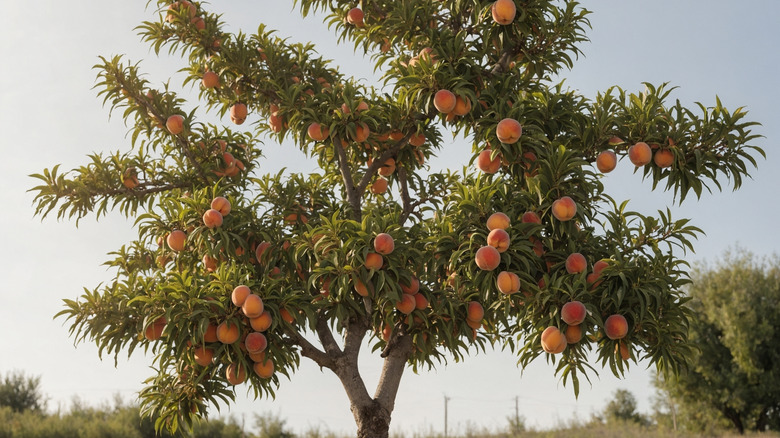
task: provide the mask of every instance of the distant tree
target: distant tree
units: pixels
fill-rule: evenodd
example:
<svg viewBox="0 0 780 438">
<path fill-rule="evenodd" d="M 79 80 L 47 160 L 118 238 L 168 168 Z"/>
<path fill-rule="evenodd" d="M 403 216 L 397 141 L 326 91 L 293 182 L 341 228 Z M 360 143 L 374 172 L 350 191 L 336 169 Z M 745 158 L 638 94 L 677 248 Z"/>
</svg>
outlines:
<svg viewBox="0 0 780 438">
<path fill-rule="evenodd" d="M 45 408 L 45 400 L 40 388 L 40 376 L 30 377 L 25 376 L 23 372 L 19 371 L 7 372 L 0 385 L 0 406 L 5 406 L 9 407 L 15 412 L 33 411 L 42 412 Z"/>
<path fill-rule="evenodd" d="M 706 265 L 698 266 L 692 273 L 693 282 L 689 290 L 691 308 L 698 317 L 691 321 L 690 338 L 699 351 L 689 372 L 678 377 L 671 376 L 658 382 L 659 388 L 678 400 L 682 406 L 699 406 L 703 404 L 721 413 L 739 433 L 749 430 L 761 431 L 780 428 L 780 316 L 780 260 L 778 256 L 759 258 L 747 251 L 739 249 L 728 253 L 713 269 Z"/>
<path fill-rule="evenodd" d="M 257 438 L 295 438 L 295 435 L 285 428 L 286 421 L 278 416 L 270 413 L 266 413 L 262 415 L 255 415 L 255 425 L 258 431 Z"/>
<path fill-rule="evenodd" d="M 614 393 L 604 410 L 598 417 L 599 420 L 608 424 L 619 423 L 635 423 L 641 425 L 648 425 L 648 419 L 637 411 L 637 401 L 634 395 L 629 391 L 622 389 L 617 389 Z"/>
<path fill-rule="evenodd" d="M 620 163 L 642 175 L 652 187 L 672 191 L 680 202 L 713 186 L 739 186 L 763 151 L 751 143 L 757 138 L 742 108 L 730 111 L 719 102 L 687 109 L 670 97 L 672 86 L 645 84 L 637 94 L 613 86 L 591 99 L 566 88 L 560 79 L 571 68 L 589 29 L 588 11 L 575 1 L 457 0 L 300 0 L 292 2 L 304 16 L 317 12 L 337 34 L 336 40 L 368 55 L 382 82 L 368 85 L 322 57 L 314 44 L 291 43 L 260 22 L 255 33 L 233 32 L 208 2 L 151 0 L 157 11 L 137 29 L 151 48 L 182 58 L 184 82 L 199 87 L 197 110 L 167 85 L 155 89 L 137 63 L 118 56 L 99 62 L 97 87 L 102 98 L 129 125 L 128 145 L 116 153 L 94 153 L 86 165 L 64 173 L 56 166 L 37 175 L 35 210 L 40 217 L 54 211 L 59 218 L 99 217 L 114 208 L 136 222 L 138 238 L 119 249 L 107 264 L 116 269 L 115 280 L 67 301 L 63 315 L 77 341 L 95 341 L 100 355 L 152 350 L 156 372 L 140 395 L 146 413 L 158 416 L 157 427 L 189 425 L 212 405 L 231 402 L 238 385 L 248 385 L 256 397 L 273 397 L 284 377 L 292 377 L 304 356 L 338 377 L 348 397 L 359 437 L 386 437 L 403 373 L 467 357 L 472 351 L 503 347 L 517 354 L 521 367 L 543 355 L 557 374 L 578 393 L 580 379 L 594 370 L 590 357 L 620 376 L 637 357 L 670 371 L 686 366 L 688 310 L 682 305 L 688 266 L 677 251 L 690 249 L 699 229 L 665 210 L 649 216 L 634 212 L 608 195 L 600 178 Z M 307 155 L 318 171 L 305 175 L 282 171 L 283 161 L 261 170 L 261 138 Z M 358 363 L 362 349 L 384 362 L 375 388 L 368 387 Z M 448 154 L 458 170 L 431 170 L 427 161 L 434 154 Z M 444 147 L 450 134 L 472 145 L 471 152 L 458 157 Z M 210 109 L 232 122 L 232 127 L 207 123 L 203 115 Z M 264 18 L 261 5 L 244 13 Z"/>
</svg>

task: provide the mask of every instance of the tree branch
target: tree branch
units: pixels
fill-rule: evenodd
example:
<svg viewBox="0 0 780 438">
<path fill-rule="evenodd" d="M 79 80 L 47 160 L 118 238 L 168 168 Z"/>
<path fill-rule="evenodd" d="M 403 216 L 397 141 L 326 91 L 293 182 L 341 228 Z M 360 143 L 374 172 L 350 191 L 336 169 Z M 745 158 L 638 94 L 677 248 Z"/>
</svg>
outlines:
<svg viewBox="0 0 780 438">
<path fill-rule="evenodd" d="M 375 395 L 375 400 L 385 409 L 389 412 L 393 412 L 394 403 L 403 373 L 406 367 L 408 359 L 413 347 L 411 336 L 401 333 L 396 338 L 395 346 L 391 350 L 385 359 Z"/>
<path fill-rule="evenodd" d="M 288 331 L 287 333 L 290 337 L 290 341 L 300 347 L 302 355 L 312 360 L 322 368 L 323 367 L 333 370 L 335 370 L 336 365 L 334 360 L 324 352 L 313 345 L 304 337 L 296 331 Z"/>
</svg>

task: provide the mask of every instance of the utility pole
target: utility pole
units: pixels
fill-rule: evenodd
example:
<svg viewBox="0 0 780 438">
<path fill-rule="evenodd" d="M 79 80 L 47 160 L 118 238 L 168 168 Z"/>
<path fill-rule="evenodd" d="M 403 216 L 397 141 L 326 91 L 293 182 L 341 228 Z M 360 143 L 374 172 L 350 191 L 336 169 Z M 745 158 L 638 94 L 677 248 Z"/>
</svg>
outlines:
<svg viewBox="0 0 780 438">
<path fill-rule="evenodd" d="M 515 395 L 515 429 L 519 429 L 520 422 L 519 413 L 519 397 Z"/>
<path fill-rule="evenodd" d="M 444 437 L 447 438 L 448 436 L 448 403 L 450 399 L 449 397 L 445 395 L 444 398 Z"/>
</svg>

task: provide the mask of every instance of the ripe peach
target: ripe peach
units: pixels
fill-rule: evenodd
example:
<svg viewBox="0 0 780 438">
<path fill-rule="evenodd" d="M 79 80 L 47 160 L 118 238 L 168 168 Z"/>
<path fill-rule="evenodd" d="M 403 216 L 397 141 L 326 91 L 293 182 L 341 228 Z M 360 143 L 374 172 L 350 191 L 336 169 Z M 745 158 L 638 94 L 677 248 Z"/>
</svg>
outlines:
<svg viewBox="0 0 780 438">
<path fill-rule="evenodd" d="M 606 319 L 604 323 L 604 331 L 608 338 L 614 340 L 623 338 L 627 335 L 628 331 L 628 325 L 627 321 L 624 316 L 617 314 L 613 314 Z"/>
<path fill-rule="evenodd" d="M 440 112 L 446 114 L 452 112 L 455 108 L 457 101 L 455 94 L 448 90 L 442 89 L 435 93 L 433 102 L 436 109 Z"/>
<path fill-rule="evenodd" d="M 271 247 L 270 243 L 264 241 L 257 245 L 255 252 L 256 258 L 258 262 L 258 263 L 263 264 L 264 260 L 262 259 L 263 255 L 267 249 Z"/>
<path fill-rule="evenodd" d="M 410 145 L 414 146 L 415 147 L 419 147 L 423 145 L 425 143 L 426 139 L 425 135 L 422 133 L 416 133 L 411 135 L 408 141 Z"/>
<path fill-rule="evenodd" d="M 579 342 L 582 338 L 583 335 L 581 325 L 569 325 L 564 332 L 566 340 L 568 344 L 573 344 Z"/>
<path fill-rule="evenodd" d="M 226 369 L 226 378 L 230 384 L 235 385 L 241 384 L 245 381 L 247 376 L 245 367 L 240 364 L 232 363 Z"/>
<path fill-rule="evenodd" d="M 310 138 L 315 141 L 323 141 L 327 139 L 329 134 L 329 130 L 327 126 L 321 124 L 316 122 L 312 122 L 307 129 L 307 133 Z"/>
<path fill-rule="evenodd" d="M 375 253 L 368 253 L 366 256 L 365 265 L 366 269 L 372 269 L 377 270 L 381 269 L 384 262 L 382 255 Z"/>
<path fill-rule="evenodd" d="M 650 147 L 647 143 L 643 142 L 638 142 L 629 148 L 628 152 L 628 156 L 631 162 L 637 167 L 643 166 L 651 162 L 652 158 L 652 151 Z"/>
<path fill-rule="evenodd" d="M 567 221 L 572 219 L 576 214 L 577 210 L 577 206 L 575 202 L 569 196 L 565 196 L 553 202 L 551 210 L 554 217 L 560 221 Z"/>
<path fill-rule="evenodd" d="M 195 348 L 193 352 L 193 356 L 196 363 L 201 366 L 207 366 L 211 364 L 213 360 L 214 356 L 214 350 L 210 348 L 206 348 L 205 346 L 201 346 Z"/>
<path fill-rule="evenodd" d="M 166 127 L 168 131 L 172 134 L 177 135 L 183 132 L 184 128 L 184 116 L 177 114 L 175 114 L 168 117 L 166 123 Z"/>
<path fill-rule="evenodd" d="M 477 250 L 475 257 L 475 261 L 478 267 L 483 270 L 491 271 L 497 268 L 501 261 L 501 257 L 499 252 L 494 246 L 486 245 Z"/>
<path fill-rule="evenodd" d="M 479 302 L 475 301 L 470 301 L 467 306 L 467 320 L 471 320 L 473 322 L 481 322 L 484 317 L 484 308 Z"/>
<path fill-rule="evenodd" d="M 388 158 L 383 165 L 379 167 L 378 172 L 381 175 L 387 177 L 393 174 L 396 169 L 395 159 L 391 158 Z"/>
<path fill-rule="evenodd" d="M 278 114 L 279 111 L 277 105 L 271 105 L 269 110 L 270 114 L 268 120 L 268 124 L 272 131 L 277 133 L 281 132 L 284 126 L 284 121 L 281 115 Z"/>
<path fill-rule="evenodd" d="M 401 313 L 409 315 L 416 307 L 416 301 L 413 295 L 406 294 L 402 294 L 400 301 L 396 302 L 396 307 Z"/>
<path fill-rule="evenodd" d="M 536 212 L 531 211 L 527 211 L 522 215 L 521 220 L 522 223 L 530 223 L 541 224 L 541 220 L 539 216 Z"/>
<path fill-rule="evenodd" d="M 497 0 L 492 4 L 491 11 L 492 17 L 496 23 L 503 25 L 507 25 L 513 22 L 516 15 L 516 6 L 513 0 Z"/>
<path fill-rule="evenodd" d="M 217 330 L 217 337 L 218 341 L 224 344 L 232 344 L 238 341 L 240 333 L 239 332 L 239 328 L 237 324 L 233 322 L 229 321 L 225 321 L 218 325 Z"/>
<path fill-rule="evenodd" d="M 171 249 L 178 252 L 183 250 L 185 246 L 185 241 L 187 236 L 185 232 L 181 230 L 174 230 L 166 237 L 166 242 Z"/>
<path fill-rule="evenodd" d="M 366 297 L 369 295 L 369 291 L 367 286 L 361 280 L 357 279 L 358 280 L 355 280 L 354 288 L 357 293 L 361 296 Z"/>
<path fill-rule="evenodd" d="M 374 248 L 377 253 L 383 255 L 387 255 L 392 253 L 394 249 L 394 241 L 391 235 L 384 233 L 379 233 L 374 239 Z"/>
<path fill-rule="evenodd" d="M 167 323 L 167 319 L 165 317 L 161 317 L 157 319 L 145 329 L 144 335 L 147 340 L 154 341 L 160 339 L 162 336 L 164 328 Z"/>
<path fill-rule="evenodd" d="M 571 253 L 567 258 L 565 264 L 566 269 L 569 274 L 577 274 L 585 271 L 587 267 L 587 261 L 585 257 L 580 253 Z"/>
<path fill-rule="evenodd" d="M 609 266 L 609 263 L 605 260 L 600 260 L 596 262 L 595 262 L 593 266 L 593 273 L 597 275 L 600 275 L 603 270 L 604 269 Z"/>
<path fill-rule="evenodd" d="M 615 136 L 613 136 L 609 138 L 608 143 L 611 146 L 617 146 L 625 143 L 625 141 L 619 137 Z"/>
<path fill-rule="evenodd" d="M 228 215 L 231 211 L 231 203 L 225 198 L 221 196 L 213 198 L 210 205 L 211 209 L 217 210 L 223 217 Z"/>
<path fill-rule="evenodd" d="M 181 0 L 171 3 L 168 7 L 168 12 L 166 17 L 166 21 L 170 23 L 174 21 L 175 17 L 174 12 L 179 12 L 186 7 L 188 18 L 192 19 L 196 16 L 197 11 L 196 7 L 190 1 L 186 0 Z"/>
<path fill-rule="evenodd" d="M 233 123 L 240 125 L 245 121 L 248 113 L 246 104 L 238 102 L 231 106 L 229 110 L 230 118 Z"/>
<path fill-rule="evenodd" d="M 614 151 L 607 150 L 601 152 L 598 156 L 596 160 L 596 164 L 599 171 L 603 173 L 608 173 L 615 169 L 617 164 L 617 156 Z"/>
<path fill-rule="evenodd" d="M 531 237 L 531 241 L 533 245 L 533 250 L 535 254 L 539 257 L 542 257 L 545 253 L 544 245 L 542 241 Z"/>
<path fill-rule="evenodd" d="M 388 187 L 388 180 L 384 178 L 380 177 L 375 180 L 370 189 L 372 193 L 377 194 L 383 194 L 387 191 Z"/>
<path fill-rule="evenodd" d="M 675 157 L 674 152 L 667 148 L 662 148 L 654 153 L 653 160 L 656 165 L 661 168 L 667 168 L 672 166 L 674 162 Z"/>
<path fill-rule="evenodd" d="M 262 333 L 256 332 L 252 332 L 247 335 L 244 341 L 245 346 L 247 351 L 251 353 L 258 353 L 264 351 L 267 346 L 267 341 L 266 337 Z"/>
<path fill-rule="evenodd" d="M 497 249 L 499 253 L 503 253 L 509 248 L 511 241 L 509 234 L 503 229 L 494 229 L 488 234 L 487 239 L 487 244 Z"/>
<path fill-rule="evenodd" d="M 218 210 L 211 208 L 204 213 L 202 218 L 205 226 L 211 229 L 222 226 L 223 220 L 223 216 Z"/>
<path fill-rule="evenodd" d="M 217 342 L 218 340 L 216 333 L 217 326 L 213 323 L 209 323 L 203 336 L 203 341 L 206 342 Z"/>
<path fill-rule="evenodd" d="M 518 275 L 514 273 L 506 271 L 503 271 L 498 274 L 496 282 L 498 290 L 502 293 L 507 295 L 518 292 L 520 289 L 520 280 Z"/>
<path fill-rule="evenodd" d="M 353 138 L 355 142 L 360 143 L 364 142 L 368 139 L 371 132 L 367 124 L 363 123 L 364 122 L 360 122 L 355 125 L 355 133 Z"/>
<path fill-rule="evenodd" d="M 510 218 L 506 214 L 501 212 L 497 212 L 492 214 L 488 219 L 486 224 L 489 231 L 496 229 L 505 229 L 509 228 L 510 224 Z"/>
<path fill-rule="evenodd" d="M 501 156 L 499 153 L 495 158 L 491 158 L 493 151 L 490 149 L 484 149 L 478 156 L 476 162 L 476 167 L 481 171 L 485 173 L 492 174 L 496 173 L 501 167 Z"/>
<path fill-rule="evenodd" d="M 619 352 L 621 357 L 624 361 L 628 361 L 630 357 L 630 351 L 627 345 L 624 341 L 621 340 L 616 347 Z"/>
<path fill-rule="evenodd" d="M 416 276 L 412 276 L 408 285 L 401 282 L 399 284 L 403 292 L 403 293 L 413 295 L 419 292 L 420 285 L 420 281 Z"/>
<path fill-rule="evenodd" d="M 264 305 L 262 300 L 259 295 L 253 294 L 249 294 L 245 299 L 241 307 L 244 315 L 251 319 L 259 317 L 264 311 Z"/>
<path fill-rule="evenodd" d="M 541 346 L 545 352 L 553 354 L 561 353 L 567 347 L 567 340 L 565 336 L 557 327 L 549 326 L 543 332 L 541 336 Z"/>
<path fill-rule="evenodd" d="M 561 309 L 561 319 L 567 324 L 571 326 L 578 325 L 582 323 L 587 315 L 587 311 L 583 303 L 579 301 L 571 301 L 564 304 Z"/>
<path fill-rule="evenodd" d="M 462 116 L 468 114 L 471 109 L 471 101 L 466 97 L 456 96 L 456 103 L 454 108 L 452 112 L 453 113 L 458 116 Z"/>
<path fill-rule="evenodd" d="M 253 367 L 254 372 L 260 377 L 266 379 L 270 378 L 274 372 L 274 362 L 270 359 L 266 358 L 264 360 L 256 361 Z"/>
<path fill-rule="evenodd" d="M 429 305 L 429 300 L 421 293 L 417 293 L 412 295 L 414 297 L 416 305 L 416 309 L 421 310 L 427 308 Z"/>
<path fill-rule="evenodd" d="M 271 326 L 272 322 L 272 316 L 268 310 L 264 310 L 261 315 L 255 318 L 250 318 L 250 324 L 253 329 L 258 332 L 263 332 L 267 330 Z"/>
<path fill-rule="evenodd" d="M 511 144 L 516 143 L 522 135 L 522 126 L 517 120 L 510 118 L 505 118 L 499 122 L 496 128 L 496 134 L 500 143 Z"/>
<path fill-rule="evenodd" d="M 482 327 L 482 322 L 480 321 L 475 321 L 468 318 L 466 320 L 467 325 L 474 330 L 476 330 Z"/>
<path fill-rule="evenodd" d="M 218 87 L 220 82 L 219 77 L 215 72 L 211 71 L 206 71 L 202 77 L 202 83 L 203 87 L 209 89 Z"/>
<path fill-rule="evenodd" d="M 356 7 L 349 10 L 347 14 L 346 19 L 348 23 L 360 28 L 364 27 L 364 13 L 360 8 Z"/>
<path fill-rule="evenodd" d="M 204 255 L 202 259 L 202 262 L 207 272 L 213 272 L 217 270 L 218 264 L 218 259 L 208 255 Z"/>
</svg>

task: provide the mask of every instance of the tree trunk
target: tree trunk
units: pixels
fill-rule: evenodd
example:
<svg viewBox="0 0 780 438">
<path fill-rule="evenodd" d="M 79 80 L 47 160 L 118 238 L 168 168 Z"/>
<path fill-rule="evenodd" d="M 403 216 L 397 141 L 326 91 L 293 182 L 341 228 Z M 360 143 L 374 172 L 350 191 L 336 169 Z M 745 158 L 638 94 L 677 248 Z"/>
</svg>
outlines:
<svg viewBox="0 0 780 438">
<path fill-rule="evenodd" d="M 740 413 L 734 409 L 729 407 L 724 407 L 723 412 L 727 419 L 731 421 L 734 426 L 737 430 L 738 434 L 744 435 L 744 427 Z"/>
<path fill-rule="evenodd" d="M 352 409 L 357 425 L 357 438 L 388 438 L 389 434 L 389 427 L 391 418 L 391 414 L 388 410 L 383 408 L 376 400 L 372 400 L 368 406 L 357 407 L 353 405 Z"/>
</svg>

